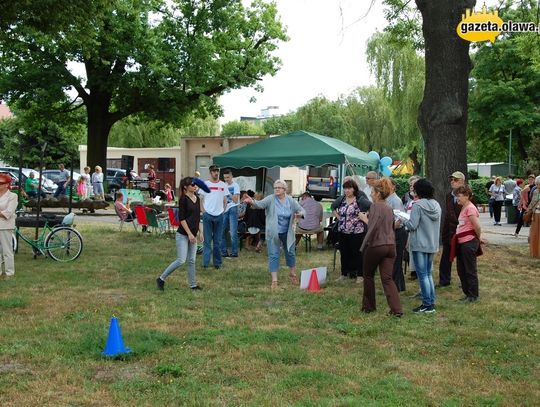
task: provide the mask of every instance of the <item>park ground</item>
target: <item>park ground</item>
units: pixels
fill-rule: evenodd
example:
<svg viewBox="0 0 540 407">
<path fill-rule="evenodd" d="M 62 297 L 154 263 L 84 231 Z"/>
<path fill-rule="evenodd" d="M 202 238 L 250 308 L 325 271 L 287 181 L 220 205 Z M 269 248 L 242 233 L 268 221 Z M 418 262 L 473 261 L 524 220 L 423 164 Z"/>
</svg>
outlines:
<svg viewBox="0 0 540 407">
<path fill-rule="evenodd" d="M 188 290 L 185 269 L 178 270 L 167 280 L 165 293 L 157 292 L 154 280 L 174 256 L 173 238 L 137 233 L 127 224 L 120 233 L 115 216 L 107 215 L 76 217 L 85 245 L 82 256 L 75 263 L 61 264 L 45 258 L 34 259 L 25 245 L 16 256 L 16 278 L 0 280 L 0 406 L 154 406 L 171 405 L 202 406 L 370 406 L 535 406 L 540 398 L 539 362 L 540 260 L 529 258 L 526 237 L 512 238 L 513 226 L 493 227 L 485 213 L 481 218 L 489 243 L 479 261 L 480 302 L 464 305 L 457 300 L 462 296 L 456 278 L 451 287 L 437 291 L 437 314 L 416 316 L 410 310 L 419 303 L 408 297 L 417 290 L 417 283 L 407 280 L 407 291 L 401 295 L 405 313 L 402 319 L 389 317 L 381 285 L 377 282 L 378 311 L 367 316 L 360 312 L 361 285 L 352 282 L 335 283 L 339 270 L 332 272 L 332 251 L 307 253 L 300 247 L 297 260 L 300 269 L 329 265 L 331 278 L 320 293 L 302 292 L 288 283 L 284 269 L 281 275 L 281 289 L 271 292 L 264 254 L 242 251 L 239 259 L 226 260 L 221 270 L 203 270 L 197 258 L 200 293 Z M 112 360 L 101 356 L 107 336 L 110 318 L 114 315 L 119 319 L 125 344 L 134 350 L 130 355 Z"/>
</svg>

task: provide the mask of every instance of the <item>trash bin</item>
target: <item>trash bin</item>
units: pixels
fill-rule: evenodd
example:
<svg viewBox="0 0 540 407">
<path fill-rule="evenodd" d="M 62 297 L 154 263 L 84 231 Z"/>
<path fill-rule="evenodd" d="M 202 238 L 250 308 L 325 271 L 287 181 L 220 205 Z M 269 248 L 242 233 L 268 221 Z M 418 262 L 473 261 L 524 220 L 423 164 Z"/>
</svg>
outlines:
<svg viewBox="0 0 540 407">
<path fill-rule="evenodd" d="M 505 209 L 506 213 L 507 223 L 510 224 L 516 224 L 517 222 L 517 208 L 512 205 L 512 200 L 507 198 L 504 202 Z"/>
</svg>

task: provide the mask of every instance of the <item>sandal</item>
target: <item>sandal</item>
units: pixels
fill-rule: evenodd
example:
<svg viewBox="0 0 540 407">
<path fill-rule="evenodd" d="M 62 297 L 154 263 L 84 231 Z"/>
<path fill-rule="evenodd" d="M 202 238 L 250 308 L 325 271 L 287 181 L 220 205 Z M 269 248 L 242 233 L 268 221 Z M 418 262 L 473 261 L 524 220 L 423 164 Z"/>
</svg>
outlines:
<svg viewBox="0 0 540 407">
<path fill-rule="evenodd" d="M 271 285 L 271 289 L 274 290 L 278 288 L 278 281 L 276 280 L 277 281 L 272 281 Z"/>
<path fill-rule="evenodd" d="M 298 285 L 299 283 L 299 281 L 297 275 L 294 273 L 289 273 L 289 276 L 290 280 L 293 285 Z"/>
</svg>

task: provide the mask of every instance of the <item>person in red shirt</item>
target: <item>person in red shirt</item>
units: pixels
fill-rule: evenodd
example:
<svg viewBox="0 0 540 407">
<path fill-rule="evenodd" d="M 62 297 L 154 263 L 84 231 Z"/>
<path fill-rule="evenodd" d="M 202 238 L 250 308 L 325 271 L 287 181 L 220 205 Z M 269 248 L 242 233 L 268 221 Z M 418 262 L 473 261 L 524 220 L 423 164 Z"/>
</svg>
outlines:
<svg viewBox="0 0 540 407">
<path fill-rule="evenodd" d="M 478 286 L 477 263 L 477 256 L 481 254 L 480 244 L 484 241 L 481 238 L 481 227 L 479 219 L 479 213 L 476 207 L 471 201 L 473 193 L 471 189 L 467 184 L 459 187 L 454 191 L 459 204 L 462 208 L 459 215 L 457 230 L 452 242 L 451 257 L 452 260 L 454 253 L 457 257 L 457 272 L 460 279 L 463 292 L 466 295 L 459 301 L 466 302 L 473 302 L 477 300 L 479 295 Z"/>
</svg>

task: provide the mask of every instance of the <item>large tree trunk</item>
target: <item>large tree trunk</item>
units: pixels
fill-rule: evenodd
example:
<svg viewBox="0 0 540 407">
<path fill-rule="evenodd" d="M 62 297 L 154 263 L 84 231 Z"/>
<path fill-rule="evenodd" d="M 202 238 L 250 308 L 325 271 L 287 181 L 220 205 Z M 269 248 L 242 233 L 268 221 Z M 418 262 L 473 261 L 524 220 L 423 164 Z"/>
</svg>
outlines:
<svg viewBox="0 0 540 407">
<path fill-rule="evenodd" d="M 419 160 L 418 159 L 418 150 L 416 146 L 415 146 L 411 153 L 410 152 L 409 157 L 412 161 L 413 165 L 413 174 L 416 175 L 421 174 L 421 164 Z"/>
<path fill-rule="evenodd" d="M 457 37 L 456 28 L 466 8 L 473 8 L 476 0 L 415 0 L 423 18 L 423 34 L 425 41 L 425 62 L 426 68 L 424 96 L 420 108 L 418 121 L 425 144 L 426 165 L 427 175 L 434 184 L 437 200 L 442 203 L 449 188 L 448 176 L 456 170 L 467 174 L 466 157 L 466 137 L 468 98 L 468 79 L 472 64 L 469 57 L 469 43 Z"/>
<path fill-rule="evenodd" d="M 87 165 L 93 169 L 97 165 L 101 166 L 104 173 L 107 167 L 107 150 L 109 133 L 112 126 L 108 109 L 108 103 L 96 99 L 91 97 L 89 102 L 87 105 L 87 117 L 88 121 L 87 138 Z"/>
</svg>

